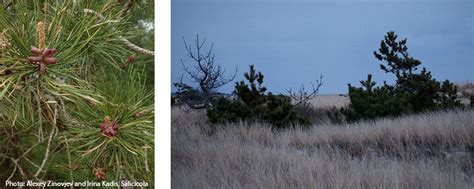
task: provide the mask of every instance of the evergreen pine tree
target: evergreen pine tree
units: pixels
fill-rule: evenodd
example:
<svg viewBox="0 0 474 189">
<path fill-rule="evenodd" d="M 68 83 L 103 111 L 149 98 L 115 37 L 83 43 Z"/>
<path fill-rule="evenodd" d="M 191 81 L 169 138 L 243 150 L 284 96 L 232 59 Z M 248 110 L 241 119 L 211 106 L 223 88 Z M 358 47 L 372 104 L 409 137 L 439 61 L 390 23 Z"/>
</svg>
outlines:
<svg viewBox="0 0 474 189">
<path fill-rule="evenodd" d="M 413 113 L 439 109 L 459 107 L 461 102 L 456 97 L 457 90 L 456 86 L 448 80 L 441 83 L 432 77 L 431 73 L 425 68 L 418 72 L 418 67 L 422 62 L 410 56 L 406 44 L 408 39 L 397 40 L 398 36 L 393 32 L 388 32 L 380 44 L 380 48 L 374 52 L 374 56 L 379 60 L 388 63 L 385 65 L 380 63 L 380 68 L 387 73 L 393 74 L 396 79 L 396 84 L 392 86 L 385 84 L 381 87 L 374 88 L 376 82 L 372 82 L 372 76 L 369 74 L 367 81 L 361 81 L 362 88 L 357 88 L 349 85 L 349 96 L 352 103 L 346 108 L 342 110 L 350 122 L 358 119 L 372 119 L 377 117 L 390 116 L 397 116 L 406 113 Z"/>
</svg>

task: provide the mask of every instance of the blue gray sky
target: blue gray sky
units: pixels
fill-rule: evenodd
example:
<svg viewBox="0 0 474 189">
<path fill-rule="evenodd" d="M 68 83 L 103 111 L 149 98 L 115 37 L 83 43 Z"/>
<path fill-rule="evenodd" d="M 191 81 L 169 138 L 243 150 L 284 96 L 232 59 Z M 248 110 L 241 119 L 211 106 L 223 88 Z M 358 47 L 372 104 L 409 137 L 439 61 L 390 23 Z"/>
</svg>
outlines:
<svg viewBox="0 0 474 189">
<path fill-rule="evenodd" d="M 187 63 L 192 63 L 187 57 L 182 38 L 186 38 L 188 42 L 192 42 L 197 34 L 206 38 L 210 42 L 214 42 L 214 51 L 216 55 L 216 63 L 223 66 L 230 74 L 237 66 L 238 70 L 236 81 L 243 80 L 243 75 L 248 69 L 248 65 L 253 64 L 266 75 L 264 83 L 270 91 L 283 93 L 287 89 L 291 88 L 295 89 L 302 84 L 308 85 L 312 81 L 318 79 L 320 74 L 324 75 L 324 84 L 319 92 L 324 94 L 347 93 L 347 83 L 359 86 L 359 80 L 366 79 L 368 73 L 372 74 L 379 85 L 385 80 L 393 84 L 393 76 L 384 73 L 379 67 L 380 62 L 374 58 L 373 52 L 379 48 L 380 43 L 387 31 L 395 31 L 400 38 L 408 38 L 408 50 L 412 56 L 422 61 L 422 67 L 426 67 L 438 81 L 446 79 L 460 83 L 474 80 L 474 1 L 468 0 L 297 0 L 172 0 L 172 82 L 177 82 L 183 74 L 180 59 Z M 221 88 L 220 91 L 230 93 L 233 89 L 234 81 Z M 189 77 L 184 76 L 184 81 L 188 81 Z"/>
</svg>

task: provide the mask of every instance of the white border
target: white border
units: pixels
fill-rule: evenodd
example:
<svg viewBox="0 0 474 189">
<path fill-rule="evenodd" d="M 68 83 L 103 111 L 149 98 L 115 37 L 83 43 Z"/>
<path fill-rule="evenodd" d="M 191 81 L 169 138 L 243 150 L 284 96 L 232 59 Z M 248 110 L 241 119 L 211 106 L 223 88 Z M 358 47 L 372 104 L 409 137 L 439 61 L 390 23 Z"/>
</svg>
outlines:
<svg viewBox="0 0 474 189">
<path fill-rule="evenodd" d="M 154 180 L 155 188 L 171 188 L 171 107 L 170 103 L 171 93 L 171 71 L 170 67 L 171 57 L 171 0 L 155 0 L 155 53 L 155 81 L 155 136 L 155 178 Z"/>
</svg>

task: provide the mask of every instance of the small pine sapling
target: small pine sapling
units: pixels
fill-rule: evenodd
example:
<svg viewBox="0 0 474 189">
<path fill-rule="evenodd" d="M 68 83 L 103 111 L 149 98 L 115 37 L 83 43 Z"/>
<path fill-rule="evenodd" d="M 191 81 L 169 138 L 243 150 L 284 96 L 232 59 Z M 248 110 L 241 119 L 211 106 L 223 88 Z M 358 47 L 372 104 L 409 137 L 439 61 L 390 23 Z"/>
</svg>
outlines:
<svg viewBox="0 0 474 189">
<path fill-rule="evenodd" d="M 234 93 L 238 98 L 236 99 L 231 99 L 221 98 L 215 107 L 209 108 L 208 107 L 207 114 L 209 122 L 214 123 L 225 123 L 241 121 L 253 122 L 256 121 L 266 122 L 272 124 L 273 128 L 285 128 L 298 125 L 307 125 L 309 121 L 300 117 L 293 109 L 294 108 L 291 102 L 291 98 L 283 95 L 274 95 L 271 93 L 266 93 L 267 89 L 263 86 L 264 76 L 261 72 L 256 71 L 253 65 L 250 65 L 250 71 L 244 74 L 246 81 L 248 82 L 242 81 L 236 82 Z"/>
</svg>

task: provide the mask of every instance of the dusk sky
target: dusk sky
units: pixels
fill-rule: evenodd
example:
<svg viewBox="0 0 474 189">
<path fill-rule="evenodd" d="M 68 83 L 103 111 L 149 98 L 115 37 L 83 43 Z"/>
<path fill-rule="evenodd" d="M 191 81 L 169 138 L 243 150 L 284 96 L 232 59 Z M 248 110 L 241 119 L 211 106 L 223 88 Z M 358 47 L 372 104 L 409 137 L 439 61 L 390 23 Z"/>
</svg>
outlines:
<svg viewBox="0 0 474 189">
<path fill-rule="evenodd" d="M 194 41 L 196 35 L 207 38 L 208 42 L 214 42 L 214 50 L 217 64 L 222 65 L 231 74 L 237 66 L 238 70 L 236 80 L 221 88 L 221 92 L 232 93 L 235 81 L 244 80 L 243 73 L 248 72 L 248 65 L 252 64 L 265 75 L 264 85 L 272 92 L 283 92 L 290 88 L 295 89 L 302 84 L 307 85 L 319 78 L 320 73 L 324 75 L 324 84 L 319 92 L 323 94 L 347 93 L 347 83 L 359 86 L 359 81 L 367 78 L 368 73 L 372 73 L 377 84 L 381 84 L 385 80 L 393 84 L 393 77 L 380 70 L 379 64 L 384 63 L 375 59 L 372 52 L 379 48 L 380 43 L 387 31 L 395 31 L 400 39 L 408 37 L 408 52 L 423 63 L 420 67 L 426 67 L 437 80 L 448 79 L 456 83 L 474 81 L 474 1 L 470 0 L 356 0 L 196 0 L 172 0 L 172 82 L 177 82 L 183 74 L 180 58 L 187 64 L 193 63 L 186 56 L 186 51 L 183 42 L 183 36 L 190 43 Z M 184 80 L 188 81 L 189 77 L 184 76 Z"/>
</svg>

